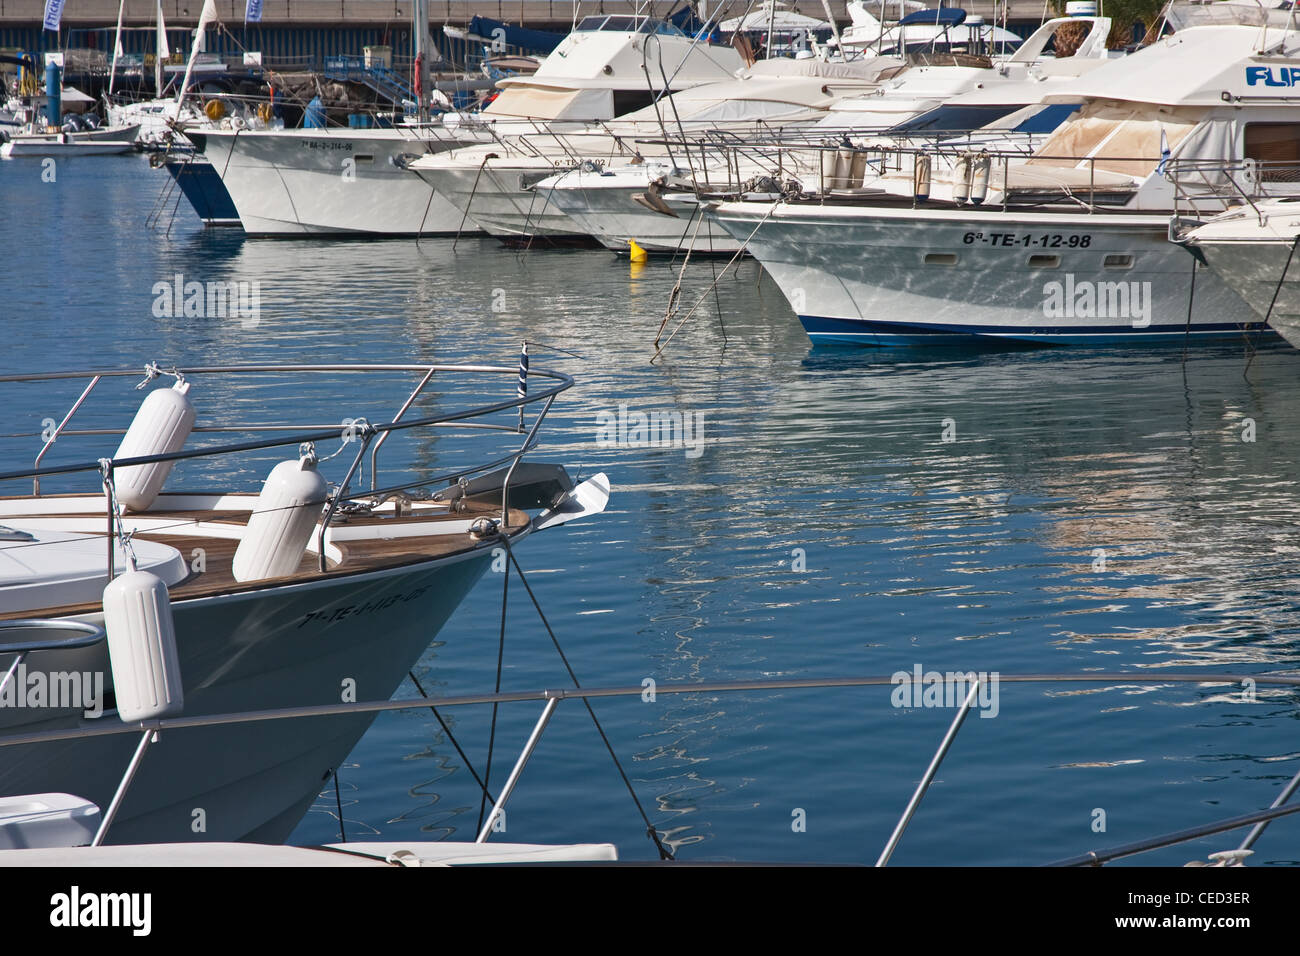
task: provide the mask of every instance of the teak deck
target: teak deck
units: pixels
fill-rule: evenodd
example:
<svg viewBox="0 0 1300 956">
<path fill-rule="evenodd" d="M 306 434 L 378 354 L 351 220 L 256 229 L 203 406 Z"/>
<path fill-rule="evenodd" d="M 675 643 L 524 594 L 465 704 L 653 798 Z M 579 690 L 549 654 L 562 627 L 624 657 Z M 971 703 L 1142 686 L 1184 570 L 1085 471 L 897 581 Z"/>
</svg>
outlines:
<svg viewBox="0 0 1300 956">
<path fill-rule="evenodd" d="M 314 551 L 307 551 L 295 572 L 283 577 L 244 582 L 235 581 L 232 571 L 233 558 L 239 543 L 237 539 L 142 530 L 133 537 L 171 546 L 192 566 L 195 549 L 203 550 L 203 571 L 194 571 L 168 590 L 173 601 L 249 591 L 294 582 L 343 576 L 410 565 L 475 549 L 481 543 L 467 534 L 439 534 L 333 542 L 330 546 L 338 550 L 342 560 L 328 561 L 325 573 L 319 570 L 319 555 Z M 464 501 L 464 510 L 455 513 L 381 517 L 366 514 L 336 515 L 331 522 L 331 528 L 379 526 L 388 527 L 413 524 L 435 525 L 447 521 L 464 521 L 500 515 L 500 508 Z M 151 510 L 131 517 L 242 526 L 247 522 L 248 512 Z M 0 620 L 39 616 L 68 616 L 96 612 L 101 606 L 96 602 L 41 609 L 38 616 L 29 611 L 0 613 Z M 60 518 L 85 518 L 90 525 L 98 520 L 101 530 L 84 532 L 102 538 L 106 537 L 104 514 L 80 513 L 59 514 Z M 508 532 L 520 531 L 528 521 L 527 513 L 510 508 Z M 4 520 L 21 525 L 22 514 L 6 514 Z M 314 544 L 319 526 L 312 536 Z"/>
</svg>

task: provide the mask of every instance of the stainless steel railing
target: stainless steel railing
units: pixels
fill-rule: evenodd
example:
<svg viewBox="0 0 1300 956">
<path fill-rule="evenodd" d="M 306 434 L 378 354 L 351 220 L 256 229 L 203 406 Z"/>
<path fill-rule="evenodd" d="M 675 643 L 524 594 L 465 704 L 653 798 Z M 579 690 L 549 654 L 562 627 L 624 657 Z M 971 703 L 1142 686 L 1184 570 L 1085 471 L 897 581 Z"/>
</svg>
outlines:
<svg viewBox="0 0 1300 956">
<path fill-rule="evenodd" d="M 0 748 L 140 732 L 141 739 L 110 809 L 119 806 L 149 745 L 164 732 L 254 722 L 409 710 L 542 701 L 542 710 L 475 840 L 485 843 L 559 704 L 567 699 L 644 698 L 644 685 L 596 688 L 551 688 L 443 697 L 314 705 L 152 720 L 130 724 L 96 721 L 94 726 L 0 735 Z M 1101 865 L 1109 861 L 1251 826 L 1252 830 L 1241 846 L 1247 850 L 1271 821 L 1300 812 L 1300 805 L 1284 805 L 1300 784 L 1299 772 L 1268 809 L 1249 812 L 1114 848 L 1093 851 L 1047 864 L 1057 866 Z M 1139 680 L 1146 684 L 1239 685 L 1248 680 L 1256 684 L 1300 689 L 1300 675 L 1255 675 L 1220 673 L 1134 671 L 1078 674 L 997 674 L 998 684 L 1126 684 Z M 744 693 L 898 685 L 897 675 L 658 683 L 653 690 L 656 695 Z M 975 680 L 876 864 L 886 865 L 942 761 L 954 743 L 979 687 Z M 106 816 L 95 843 L 103 840 L 112 816 Z"/>
<path fill-rule="evenodd" d="M 334 364 L 326 365 L 243 365 L 185 368 L 185 378 L 216 375 L 418 372 L 422 376 L 388 423 L 361 422 L 323 427 L 301 424 L 242 423 L 195 428 L 205 432 L 272 433 L 274 437 L 165 454 L 47 466 L 40 462 L 59 436 L 118 434 L 118 429 L 71 429 L 66 426 L 105 378 L 139 377 L 139 369 L 119 369 L 0 375 L 0 383 L 37 383 L 86 378 L 90 380 L 61 421 L 46 435 L 33 467 L 0 473 L 0 481 L 29 478 L 33 481 L 33 495 L 40 496 L 40 478 L 88 472 L 100 473 L 108 486 L 113 471 L 121 467 L 216 457 L 343 438 L 345 444 L 356 437 L 361 442 L 343 480 L 330 494 L 317 537 L 321 572 L 326 570 L 325 535 L 341 503 L 348 498 L 350 484 L 369 450 L 372 469 L 369 497 L 377 504 L 396 494 L 448 483 L 509 465 L 502 493 L 501 529 L 508 527 L 509 483 L 518 462 L 538 444 L 540 427 L 557 395 L 574 385 L 572 376 L 543 369 L 530 369 L 528 375 L 551 382 L 548 386 L 497 402 L 438 415 L 412 419 L 404 417 L 436 374 L 509 375 L 513 386 L 520 374 L 518 367 L 476 365 L 399 364 Z M 390 434 L 414 429 L 451 427 L 497 431 L 524 436 L 519 445 L 489 460 L 384 487 L 377 487 L 378 452 Z M 473 420 L 518 409 L 521 416 L 525 407 L 538 404 L 531 427 L 525 432 L 521 424 Z M 113 569 L 113 533 L 121 534 L 112 493 L 105 494 L 109 527 L 108 564 L 110 577 Z M 145 368 L 146 382 L 163 372 L 154 364 Z"/>
</svg>

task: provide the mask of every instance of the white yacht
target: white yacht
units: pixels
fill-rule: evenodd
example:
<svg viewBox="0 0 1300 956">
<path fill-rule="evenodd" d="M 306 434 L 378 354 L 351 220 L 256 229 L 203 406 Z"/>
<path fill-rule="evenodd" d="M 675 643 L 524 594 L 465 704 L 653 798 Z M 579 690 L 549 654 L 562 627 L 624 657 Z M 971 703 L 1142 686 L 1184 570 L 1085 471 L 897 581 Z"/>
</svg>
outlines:
<svg viewBox="0 0 1300 956">
<path fill-rule="evenodd" d="M 1166 239 L 1176 192 L 1164 169 L 1170 160 L 1277 159 L 1300 148 L 1300 126 L 1294 119 L 1296 99 L 1285 84 L 1300 65 L 1292 13 L 1240 2 L 1174 5 L 1167 15 L 1176 32 L 1137 54 L 1109 62 L 1044 97 L 1045 101 L 1083 102 L 1078 114 L 1059 127 L 1030 157 L 983 150 L 953 150 L 923 183 L 910 162 L 873 181 L 873 196 L 819 193 L 782 203 L 721 203 L 712 213 L 731 235 L 743 238 L 782 289 L 814 342 L 939 344 L 988 337 L 1060 344 L 1172 341 L 1264 331 L 1262 321 L 1212 272 L 1193 276 L 1193 260 Z M 1297 184 L 1269 183 L 1279 195 L 1300 191 Z"/>
<path fill-rule="evenodd" d="M 1044 24 L 1013 54 L 1003 59 L 947 54 L 871 58 L 848 63 L 801 60 L 761 61 L 734 82 L 708 85 L 673 96 L 672 131 L 705 131 L 701 137 L 657 150 L 654 160 L 608 167 L 587 164 L 559 173 L 533 187 L 584 231 L 614 251 L 628 252 L 631 241 L 652 254 L 690 249 L 703 254 L 733 254 L 744 244 L 712 221 L 699 221 L 698 203 L 681 204 L 674 193 L 781 192 L 789 181 L 822 183 L 825 165 L 827 182 L 843 189 L 849 174 L 835 174 L 836 154 L 795 148 L 800 140 L 816 147 L 849 139 L 853 142 L 905 143 L 916 132 L 926 137 L 988 129 L 981 142 L 1022 149 L 1065 119 L 1073 106 L 1043 107 L 1038 104 L 1046 89 L 1072 81 L 1107 62 L 1106 39 L 1112 21 L 1102 17 L 1057 18 Z M 1072 57 L 1058 58 L 1046 51 L 1057 31 L 1068 25 L 1085 31 L 1085 38 Z M 772 155 L 760 145 L 745 149 L 730 148 L 738 140 L 773 142 L 790 144 Z M 737 124 L 746 116 L 752 123 L 747 129 Z M 860 188 L 865 166 L 856 173 Z"/>
<path fill-rule="evenodd" d="M 541 239 L 552 242 L 588 240 L 563 213 L 530 188 L 556 171 L 593 158 L 609 163 L 633 159 L 637 152 L 632 137 L 661 132 L 659 122 L 674 123 L 665 94 L 731 79 L 743 67 L 739 55 L 731 48 L 711 45 L 701 36 L 692 39 L 670 24 L 652 17 L 587 16 L 532 76 L 500 80 L 501 93 L 476 122 L 464 117 L 456 132 L 477 129 L 490 135 L 490 143 L 422 157 L 409 168 L 486 232 L 504 239 Z M 654 125 L 647 129 L 644 118 L 652 116 Z"/>
<path fill-rule="evenodd" d="M 1296 253 L 1300 238 L 1300 196 L 1286 198 L 1243 202 L 1205 222 L 1175 220 L 1173 238 L 1191 250 L 1262 319 L 1293 346 L 1300 349 L 1300 257 Z M 1296 162 L 1237 170 L 1232 182 L 1252 186 L 1259 181 L 1260 174 L 1296 176 L 1300 171 L 1300 156 Z M 1225 178 L 1234 171 L 1225 170 Z"/>
<path fill-rule="evenodd" d="M 895 4 L 897 18 L 891 22 L 883 22 L 873 14 L 864 0 L 849 0 L 846 6 L 852 24 L 839 36 L 839 46 L 845 54 L 858 53 L 870 56 L 905 54 L 911 52 L 985 53 L 1003 55 L 1014 52 L 1025 38 L 956 7 L 927 8 L 924 4 L 910 0 Z"/>
<path fill-rule="evenodd" d="M 256 236 L 376 235 L 403 236 L 448 234 L 456 232 L 463 218 L 462 213 L 403 168 L 414 157 L 456 147 L 463 142 L 435 124 L 366 129 L 337 128 L 309 129 L 247 129 L 238 124 L 226 128 L 208 129 L 185 128 L 185 134 L 218 173 L 233 202 L 245 233 Z"/>
<path fill-rule="evenodd" d="M 113 817 L 113 843 L 282 842 L 372 721 L 377 709 L 349 708 L 348 702 L 386 701 L 490 563 L 494 548 L 515 547 L 531 534 L 603 509 L 609 484 L 602 474 L 575 486 L 560 467 L 519 461 L 535 447 L 550 402 L 573 383 L 568 376 L 534 368 L 528 393 L 515 366 L 356 365 L 215 367 L 165 371 L 149 365 L 142 386 L 165 374 L 176 382 L 151 388 L 112 458 L 78 461 L 74 447 L 87 436 L 104 435 L 116 397 L 141 377 L 138 369 L 1 376 L 4 392 L 86 385 L 58 425 L 46 433 L 33 465 L 7 464 L 0 514 L 0 797 L 72 793 Z M 220 407 L 221 396 L 255 387 L 269 409 L 279 388 L 299 401 L 315 381 L 324 393 L 313 424 L 276 421 L 264 411 L 256 424 L 234 421 Z M 438 436 L 467 433 L 495 437 L 483 460 L 441 461 L 437 473 L 391 462 Z M 461 377 L 486 403 L 417 418 L 409 411 L 434 378 Z M 213 485 L 214 474 L 247 475 L 251 460 L 283 446 L 287 454 L 259 491 Z M 204 721 L 203 716 L 321 705 L 342 709 L 310 720 Z M 172 466 L 200 468 L 206 491 L 168 487 Z M 383 408 L 383 382 L 406 379 L 392 408 Z M 372 406 L 392 421 L 338 418 Z M 365 389 L 361 400 L 339 400 L 348 380 Z M 56 441 L 62 454 L 54 465 L 45 459 Z M 211 444 L 221 432 L 244 441 Z M 186 449 L 194 431 L 207 440 Z"/>
<path fill-rule="evenodd" d="M 727 76 L 741 64 L 735 51 L 698 44 L 668 24 L 645 17 L 595 16 L 585 18 L 534 74 L 498 80 L 500 92 L 481 114 L 451 113 L 432 123 L 384 129 L 323 129 L 261 132 L 238 129 L 203 131 L 191 137 L 221 175 L 246 231 L 253 235 L 354 234 L 399 235 L 453 234 L 480 230 L 475 219 L 466 215 L 453 183 L 406 173 L 407 165 L 422 171 L 447 151 L 483 142 L 490 153 L 505 138 L 547 130 L 580 130 L 643 106 L 669 81 L 673 89 Z M 464 190 L 470 193 L 479 161 L 475 158 Z"/>
<path fill-rule="evenodd" d="M 614 252 L 627 253 L 631 240 L 650 253 L 672 252 L 689 247 L 704 253 L 733 253 L 740 245 L 718 226 L 701 220 L 693 208 L 683 215 L 661 200 L 666 192 L 734 189 L 735 173 L 725 151 L 715 148 L 710 141 L 723 136 L 727 142 L 771 135 L 777 130 L 817 123 L 842 97 L 851 97 L 878 86 L 884 78 L 906 68 L 900 60 L 884 58 L 846 64 L 810 59 L 778 59 L 759 61 L 737 78 L 676 93 L 658 109 L 671 118 L 671 129 L 683 135 L 676 144 L 638 144 L 636 148 L 645 152 L 629 162 L 606 165 L 587 162 L 544 179 L 533 187 L 539 202 L 567 217 L 578 234 L 589 235 Z M 626 120 L 642 123 L 649 136 L 657 129 L 655 112 L 644 109 Z M 760 176 L 769 172 L 761 164 L 744 161 L 746 176 Z M 691 137 L 694 132 L 705 132 L 707 136 Z"/>
</svg>

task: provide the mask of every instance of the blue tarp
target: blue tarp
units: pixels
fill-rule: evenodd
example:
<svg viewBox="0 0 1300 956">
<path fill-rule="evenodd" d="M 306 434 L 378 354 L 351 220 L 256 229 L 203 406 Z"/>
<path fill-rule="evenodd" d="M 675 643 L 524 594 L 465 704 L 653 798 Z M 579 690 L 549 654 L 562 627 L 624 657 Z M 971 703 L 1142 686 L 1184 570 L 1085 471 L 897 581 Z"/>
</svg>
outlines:
<svg viewBox="0 0 1300 956">
<path fill-rule="evenodd" d="M 922 9 L 909 14 L 898 21 L 901 26 L 918 25 L 936 25 L 948 27 L 960 25 L 967 17 L 966 11 L 957 8 Z"/>
<path fill-rule="evenodd" d="M 688 4 L 665 18 L 668 22 L 679 29 L 688 36 L 694 37 L 704 28 L 705 23 L 695 16 L 694 9 Z M 716 19 L 707 42 L 720 42 L 720 34 Z"/>
<path fill-rule="evenodd" d="M 567 35 L 544 31 L 534 30 L 510 25 L 487 17 L 475 16 L 469 21 L 467 32 L 490 42 L 498 35 L 494 32 L 499 29 L 505 32 L 501 35 L 507 45 L 529 51 L 551 53 Z"/>
</svg>

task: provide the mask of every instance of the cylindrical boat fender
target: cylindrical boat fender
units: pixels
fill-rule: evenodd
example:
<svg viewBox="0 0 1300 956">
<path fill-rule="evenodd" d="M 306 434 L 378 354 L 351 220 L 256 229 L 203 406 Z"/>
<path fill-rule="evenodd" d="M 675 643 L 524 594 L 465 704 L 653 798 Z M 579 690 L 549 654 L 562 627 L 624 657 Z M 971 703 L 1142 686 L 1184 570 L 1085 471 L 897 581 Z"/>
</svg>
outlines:
<svg viewBox="0 0 1300 956">
<path fill-rule="evenodd" d="M 833 189 L 839 188 L 836 177 L 836 170 L 838 158 L 838 151 L 826 149 L 820 152 L 822 188 L 827 192 Z"/>
<path fill-rule="evenodd" d="M 841 189 L 851 188 L 851 179 L 850 181 L 853 159 L 853 151 L 847 148 L 843 148 L 836 151 L 835 173 L 832 188 Z"/>
<path fill-rule="evenodd" d="M 952 198 L 955 203 L 965 203 L 969 195 L 969 180 L 971 159 L 969 153 L 962 153 L 953 164 L 952 179 Z"/>
<path fill-rule="evenodd" d="M 864 152 L 854 152 L 852 158 L 851 169 L 847 188 L 861 188 L 864 184 L 867 162 L 867 154 Z"/>
<path fill-rule="evenodd" d="M 147 571 L 128 570 L 111 581 L 103 591 L 103 608 L 115 697 L 120 719 L 129 723 L 177 714 L 183 709 L 183 689 L 171 607 L 166 586 L 162 579 Z"/>
<path fill-rule="evenodd" d="M 307 455 L 299 459 L 284 461 L 274 467 L 265 482 L 233 559 L 233 575 L 237 581 L 244 582 L 286 576 L 298 569 L 328 493 L 326 482 L 317 470 L 315 456 Z"/>
<path fill-rule="evenodd" d="M 915 159 L 913 181 L 914 179 L 914 197 L 918 202 L 928 200 L 930 193 L 932 166 L 932 157 L 928 154 L 918 154 Z"/>
<path fill-rule="evenodd" d="M 991 164 L 991 159 L 987 151 L 983 151 L 971 161 L 970 181 L 971 179 L 970 196 L 971 203 L 982 204 L 986 197 L 988 192 Z"/>
<path fill-rule="evenodd" d="M 182 448 L 195 422 L 196 411 L 188 396 L 190 383 L 181 379 L 170 389 L 155 389 L 144 400 L 114 456 L 119 459 L 174 453 Z M 114 472 L 114 483 L 119 502 L 130 511 L 146 511 L 154 502 L 175 463 L 168 461 L 120 468 Z"/>
</svg>

